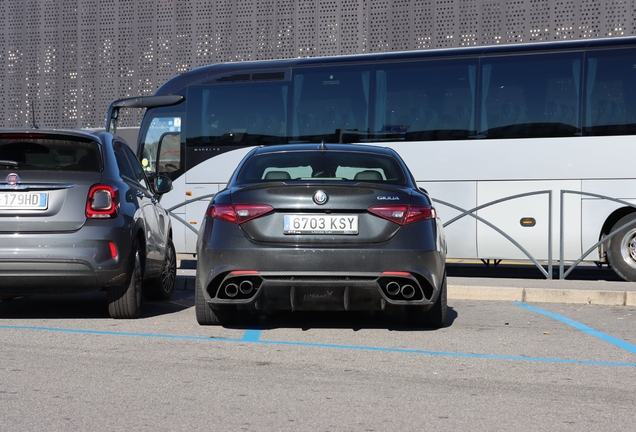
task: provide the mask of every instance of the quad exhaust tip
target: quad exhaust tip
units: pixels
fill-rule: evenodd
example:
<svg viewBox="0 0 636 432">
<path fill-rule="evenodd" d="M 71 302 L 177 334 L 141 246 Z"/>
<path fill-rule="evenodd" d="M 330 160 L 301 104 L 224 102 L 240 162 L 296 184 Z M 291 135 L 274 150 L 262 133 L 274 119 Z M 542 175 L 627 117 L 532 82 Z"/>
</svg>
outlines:
<svg viewBox="0 0 636 432">
<path fill-rule="evenodd" d="M 391 280 L 386 284 L 384 289 L 387 295 L 394 297 L 400 297 L 406 300 L 412 299 L 417 294 L 417 288 L 413 285 L 407 280 L 403 281 L 395 280 Z"/>
<path fill-rule="evenodd" d="M 239 286 L 234 283 L 230 283 L 225 286 L 225 293 L 229 298 L 233 298 L 237 296 L 239 292 Z"/>
<path fill-rule="evenodd" d="M 251 294 L 254 288 L 252 282 L 248 280 L 245 280 L 239 283 L 239 290 L 243 295 L 247 295 Z"/>
</svg>

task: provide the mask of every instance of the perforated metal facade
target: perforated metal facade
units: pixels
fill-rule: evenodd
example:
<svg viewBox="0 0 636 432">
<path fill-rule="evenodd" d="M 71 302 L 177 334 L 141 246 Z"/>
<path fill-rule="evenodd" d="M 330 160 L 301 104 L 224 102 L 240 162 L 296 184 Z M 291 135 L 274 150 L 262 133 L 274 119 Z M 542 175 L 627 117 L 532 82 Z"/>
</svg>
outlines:
<svg viewBox="0 0 636 432">
<path fill-rule="evenodd" d="M 172 76 L 198 66 L 218 62 L 335 55 L 374 52 L 545 41 L 565 39 L 618 37 L 636 34 L 636 0 L 164 0 L 1 0 L 0 10 L 0 127 L 20 127 L 34 124 L 50 127 L 102 127 L 107 105 L 115 98 L 152 94 L 157 87 Z M 135 125 L 140 116 L 123 114 L 129 125 Z"/>
</svg>

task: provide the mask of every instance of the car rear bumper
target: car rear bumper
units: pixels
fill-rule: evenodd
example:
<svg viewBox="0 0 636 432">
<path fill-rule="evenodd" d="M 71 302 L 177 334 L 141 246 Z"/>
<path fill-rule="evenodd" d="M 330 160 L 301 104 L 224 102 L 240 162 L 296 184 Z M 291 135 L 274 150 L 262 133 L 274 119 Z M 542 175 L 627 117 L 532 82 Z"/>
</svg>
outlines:
<svg viewBox="0 0 636 432">
<path fill-rule="evenodd" d="M 432 305 L 438 297 L 445 271 L 444 257 L 439 251 L 423 251 L 405 250 L 261 248 L 249 251 L 233 249 L 208 250 L 198 256 L 197 273 L 207 301 L 211 306 L 232 304 L 250 309 L 273 310 L 383 310 L 387 304 L 404 305 Z"/>
<path fill-rule="evenodd" d="M 21 295 L 55 293 L 66 293 L 95 291 L 125 283 L 127 277 L 128 259 L 130 255 L 130 235 L 116 235 L 112 237 L 117 250 L 116 256 L 112 257 L 110 241 L 97 236 L 104 233 L 100 229 L 93 240 L 85 231 L 81 237 L 76 233 L 60 234 L 20 235 L 0 235 L 0 294 L 9 295 Z"/>
</svg>

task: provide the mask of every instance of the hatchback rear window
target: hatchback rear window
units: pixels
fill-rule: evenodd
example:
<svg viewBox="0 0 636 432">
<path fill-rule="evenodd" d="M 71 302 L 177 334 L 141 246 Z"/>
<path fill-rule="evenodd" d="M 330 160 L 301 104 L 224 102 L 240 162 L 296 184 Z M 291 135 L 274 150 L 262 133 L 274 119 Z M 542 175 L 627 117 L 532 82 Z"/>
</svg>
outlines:
<svg viewBox="0 0 636 432">
<path fill-rule="evenodd" d="M 263 154 L 256 155 L 247 160 L 240 172 L 238 178 L 238 183 L 242 184 L 263 181 L 284 181 L 288 180 L 309 181 L 348 181 L 386 183 L 404 185 L 406 181 L 405 174 L 399 162 L 393 157 L 380 154 L 349 151 L 318 151 L 293 151 Z"/>
<path fill-rule="evenodd" d="M 88 171 L 99 172 L 101 168 L 101 159 L 98 142 L 89 140 L 54 139 L 50 138 L 16 137 L 6 138 L 0 137 L 0 168 L 12 168 L 36 170 L 67 171 Z"/>
</svg>

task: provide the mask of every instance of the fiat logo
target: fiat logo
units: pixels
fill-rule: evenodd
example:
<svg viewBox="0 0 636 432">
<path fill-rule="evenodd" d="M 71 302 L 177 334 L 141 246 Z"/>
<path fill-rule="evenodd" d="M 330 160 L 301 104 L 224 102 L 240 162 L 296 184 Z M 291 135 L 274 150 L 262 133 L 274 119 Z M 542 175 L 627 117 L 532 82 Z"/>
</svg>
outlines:
<svg viewBox="0 0 636 432">
<path fill-rule="evenodd" d="M 313 195 L 313 200 L 316 204 L 321 205 L 325 204 L 328 200 L 328 196 L 325 191 L 319 190 Z"/>
<path fill-rule="evenodd" d="M 19 184 L 20 179 L 19 175 L 16 173 L 10 173 L 6 178 L 7 183 L 10 185 L 16 185 L 18 182 Z"/>
</svg>

